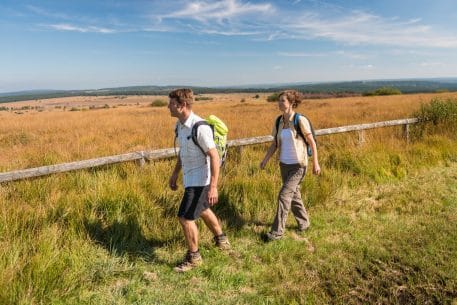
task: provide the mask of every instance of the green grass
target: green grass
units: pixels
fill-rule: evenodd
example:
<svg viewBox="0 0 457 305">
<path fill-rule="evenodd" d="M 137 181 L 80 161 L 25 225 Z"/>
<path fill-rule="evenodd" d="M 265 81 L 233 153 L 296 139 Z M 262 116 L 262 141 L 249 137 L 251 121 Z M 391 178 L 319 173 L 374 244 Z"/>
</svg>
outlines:
<svg viewBox="0 0 457 305">
<path fill-rule="evenodd" d="M 394 137 L 380 140 L 370 139 L 366 145 L 357 148 L 351 145 L 351 136 L 320 138 L 322 175 L 317 177 L 307 174 L 302 191 L 313 224 L 304 239 L 292 233 L 295 226 L 293 217 L 289 216 L 287 235 L 284 239 L 273 243 L 265 243 L 261 235 L 268 231 L 276 209 L 276 198 L 281 184 L 278 165 L 272 160 L 264 172 L 257 167 L 265 151 L 265 145 L 246 148 L 240 156 L 233 150 L 221 178 L 220 202 L 215 208 L 233 245 L 233 251 L 223 254 L 212 245 L 210 233 L 201 221 L 201 250 L 204 260 L 202 267 L 185 274 L 174 274 L 173 267 L 182 257 L 185 251 L 182 233 L 175 215 L 183 191 L 173 192 L 166 187 L 174 161 L 152 162 L 142 168 L 126 164 L 0 185 L 0 304 L 317 304 L 455 304 L 457 297 L 457 156 L 457 143 L 454 135 L 432 133 L 409 145 Z"/>
</svg>

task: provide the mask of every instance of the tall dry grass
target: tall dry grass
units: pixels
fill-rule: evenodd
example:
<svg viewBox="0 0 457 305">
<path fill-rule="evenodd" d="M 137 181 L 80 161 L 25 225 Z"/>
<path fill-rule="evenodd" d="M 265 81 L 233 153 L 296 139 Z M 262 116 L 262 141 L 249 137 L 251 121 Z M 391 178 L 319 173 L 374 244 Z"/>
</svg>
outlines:
<svg viewBox="0 0 457 305">
<path fill-rule="evenodd" d="M 151 107 L 147 105 L 158 97 L 127 97 L 120 100 L 116 97 L 100 97 L 98 98 L 74 98 L 21 103 L 31 106 L 39 104 L 48 106 L 44 112 L 26 111 L 22 114 L 11 112 L 0 112 L 0 170 L 4 171 L 79 160 L 124 153 L 139 150 L 146 150 L 173 147 L 173 131 L 175 119 L 171 118 L 166 107 Z M 402 118 L 408 117 L 424 103 L 437 96 L 446 97 L 457 94 L 443 93 L 377 97 L 363 97 L 315 100 L 306 100 L 299 106 L 297 111 L 306 114 L 312 121 L 316 129 Z M 221 94 L 209 96 L 212 101 L 197 102 L 194 107 L 195 112 L 204 117 L 214 113 L 227 123 L 230 129 L 229 138 L 235 139 L 269 134 L 275 117 L 279 114 L 276 103 L 266 103 L 267 94 L 262 94 L 259 99 L 253 98 L 254 94 Z M 88 110 L 89 105 L 106 104 L 115 108 Z M 52 108 L 56 105 L 67 105 L 67 111 Z M 73 105 L 84 111 L 68 111 Z"/>
</svg>

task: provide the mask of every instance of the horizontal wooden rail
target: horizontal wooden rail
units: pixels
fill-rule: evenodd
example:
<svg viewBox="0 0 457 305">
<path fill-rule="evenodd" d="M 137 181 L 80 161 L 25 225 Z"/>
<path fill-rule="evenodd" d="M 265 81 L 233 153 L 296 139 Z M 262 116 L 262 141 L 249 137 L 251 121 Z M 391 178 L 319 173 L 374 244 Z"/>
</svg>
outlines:
<svg viewBox="0 0 457 305">
<path fill-rule="evenodd" d="M 174 148 L 161 149 L 150 151 L 141 151 L 86 160 L 27 169 L 0 173 L 0 183 L 17 180 L 42 176 L 51 174 L 95 167 L 129 161 L 136 161 L 143 165 L 145 160 L 153 160 L 170 158 L 175 156 L 175 152 Z M 354 125 L 316 130 L 316 136 L 318 136 L 370 129 L 383 127 L 414 124 L 420 121 L 416 118 L 405 119 L 379 122 L 366 124 Z M 273 141 L 273 136 L 264 136 L 240 139 L 228 141 L 228 147 L 235 147 L 258 144 L 267 143 Z"/>
</svg>

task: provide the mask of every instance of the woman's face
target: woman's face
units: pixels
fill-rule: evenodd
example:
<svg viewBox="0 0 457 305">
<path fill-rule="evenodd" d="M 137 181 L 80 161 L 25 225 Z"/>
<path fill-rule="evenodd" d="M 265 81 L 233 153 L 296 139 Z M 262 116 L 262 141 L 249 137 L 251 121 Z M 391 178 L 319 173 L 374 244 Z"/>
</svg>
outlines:
<svg viewBox="0 0 457 305">
<path fill-rule="evenodd" d="M 291 103 L 290 103 L 285 95 L 282 95 L 279 99 L 278 104 L 279 110 L 283 112 L 290 110 L 292 107 Z"/>
</svg>

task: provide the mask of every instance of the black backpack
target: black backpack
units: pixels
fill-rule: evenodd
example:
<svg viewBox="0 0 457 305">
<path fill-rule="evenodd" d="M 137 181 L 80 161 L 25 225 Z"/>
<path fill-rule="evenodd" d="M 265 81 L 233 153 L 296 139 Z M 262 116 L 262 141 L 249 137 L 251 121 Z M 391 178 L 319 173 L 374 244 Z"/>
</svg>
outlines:
<svg viewBox="0 0 457 305">
<path fill-rule="evenodd" d="M 297 137 L 300 136 L 304 141 L 307 147 L 307 154 L 310 158 L 312 155 L 312 151 L 311 147 L 307 141 L 300 127 L 299 120 L 300 116 L 301 116 L 305 117 L 308 121 L 309 122 L 312 135 L 317 147 L 317 142 L 315 132 L 310 120 L 305 116 L 301 114 L 295 112 L 293 120 L 294 127 L 297 132 Z M 277 141 L 279 126 L 282 115 L 281 115 L 279 116 L 278 116 L 275 123 L 276 129 L 276 133 L 275 140 L 277 144 Z"/>
</svg>

